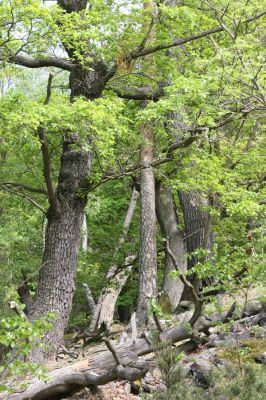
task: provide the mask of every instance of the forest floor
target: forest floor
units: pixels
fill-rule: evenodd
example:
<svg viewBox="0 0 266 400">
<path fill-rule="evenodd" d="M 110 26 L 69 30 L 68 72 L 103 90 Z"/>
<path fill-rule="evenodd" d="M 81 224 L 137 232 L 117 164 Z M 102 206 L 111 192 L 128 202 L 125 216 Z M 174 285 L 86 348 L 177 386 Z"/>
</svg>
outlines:
<svg viewBox="0 0 266 400">
<path fill-rule="evenodd" d="M 86 388 L 72 395 L 68 396 L 62 400 L 137 400 L 142 398 L 137 394 L 131 394 L 132 386 L 126 381 L 114 381 L 102 386 L 98 387 L 93 390 Z M 147 373 L 144 379 L 142 380 L 143 382 L 137 381 L 133 383 L 134 388 L 138 391 L 144 381 L 147 388 L 148 386 L 151 391 L 156 391 L 164 386 L 161 377 L 160 371 L 156 368 L 152 371 Z M 98 344 L 90 344 L 85 350 L 83 355 L 81 348 L 76 348 L 77 353 L 79 353 L 78 360 L 86 362 L 87 359 L 91 354 L 105 350 L 106 346 L 102 343 Z M 64 355 L 64 358 L 57 361 L 49 362 L 46 366 L 49 371 L 63 367 L 77 362 L 77 360 Z M 125 328 L 125 326 L 117 323 L 114 330 Z M 155 359 L 155 355 L 148 354 L 149 361 Z"/>
<path fill-rule="evenodd" d="M 220 359 L 221 347 L 229 348 L 235 345 L 236 337 L 244 344 L 252 341 L 252 346 L 258 346 L 258 353 L 266 351 L 266 322 L 264 316 L 264 335 L 263 340 L 257 340 L 252 333 L 252 322 L 250 326 L 246 322 L 240 324 L 236 323 L 235 327 L 225 334 L 222 332 L 221 328 L 215 328 L 210 337 L 210 341 L 185 357 L 182 363 L 186 369 L 194 363 L 208 369 L 210 364 L 216 365 L 217 358 L 220 365 L 222 363 Z M 152 371 L 148 372 L 144 379 L 130 384 L 125 381 L 115 381 L 99 387 L 94 390 L 86 388 L 72 395 L 67 396 L 62 400 L 135 400 L 143 398 L 141 394 L 134 394 L 145 391 L 154 392 L 165 388 L 159 368 L 155 367 Z M 106 346 L 103 342 L 96 344 L 91 344 L 82 352 L 80 344 L 72 345 L 72 349 L 78 354 L 78 361 L 85 362 L 92 354 L 106 350 Z M 59 355 L 58 361 L 53 361 L 47 365 L 48 370 L 51 370 L 74 364 L 77 360 L 66 355 Z M 265 294 L 265 286 L 262 290 L 257 288 L 249 293 L 248 300 L 249 300 L 251 315 L 257 314 L 258 311 L 252 312 L 252 308 L 260 303 L 253 300 Z M 227 309 L 232 302 L 232 297 L 225 296 L 223 300 L 223 306 Z M 113 327 L 115 332 L 121 330 L 126 327 L 121 324 L 117 324 Z M 142 357 L 146 357 L 150 360 L 155 360 L 155 354 L 150 354 L 147 356 Z M 210 314 L 214 312 L 213 306 L 210 305 L 207 310 Z M 65 344 L 68 349 L 70 347 L 67 339 Z M 238 304 L 243 303 L 243 296 L 242 299 L 238 300 Z M 116 341 L 120 337 L 115 337 Z"/>
</svg>

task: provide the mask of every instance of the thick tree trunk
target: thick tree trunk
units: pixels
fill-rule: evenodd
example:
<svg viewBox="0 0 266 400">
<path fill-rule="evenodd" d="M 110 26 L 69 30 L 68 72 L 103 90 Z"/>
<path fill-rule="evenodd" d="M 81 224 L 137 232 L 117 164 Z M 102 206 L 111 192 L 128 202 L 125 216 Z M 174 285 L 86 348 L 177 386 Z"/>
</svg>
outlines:
<svg viewBox="0 0 266 400">
<path fill-rule="evenodd" d="M 168 239 L 169 245 L 173 253 L 178 264 L 178 269 L 184 273 L 187 268 L 187 264 L 186 253 L 183 234 L 178 228 L 178 222 L 175 205 L 172 193 L 170 188 L 158 183 L 156 186 L 156 213 L 163 237 Z M 181 298 L 184 286 L 179 278 L 172 279 L 169 275 L 171 271 L 175 271 L 176 269 L 167 251 L 165 257 L 165 265 L 163 285 L 163 294 L 168 296 L 172 313 L 178 305 Z"/>
<path fill-rule="evenodd" d="M 197 191 L 190 191 L 186 192 L 180 191 L 179 196 L 184 215 L 185 227 L 185 238 L 188 254 L 192 253 L 201 248 L 204 249 L 211 250 L 213 246 L 213 237 L 211 215 L 203 208 L 208 206 L 208 201 L 201 196 Z M 197 255 L 192 255 L 188 260 L 188 269 L 193 268 L 197 263 L 199 261 Z M 193 279 L 193 284 L 197 290 L 201 284 L 198 278 Z M 185 298 L 188 293 L 184 293 Z"/>
<path fill-rule="evenodd" d="M 88 176 L 90 172 L 91 164 L 91 153 L 74 150 L 69 144 L 64 144 L 64 150 L 61 159 L 61 164 L 58 187 L 56 192 L 56 196 L 58 204 L 58 211 L 51 208 L 48 211 L 48 221 L 45 239 L 45 246 L 42 263 L 39 275 L 38 287 L 34 304 L 29 315 L 30 320 L 35 320 L 43 317 L 48 313 L 53 311 L 56 315 L 56 319 L 53 325 L 53 329 L 47 333 L 43 339 L 43 344 L 49 344 L 49 349 L 45 356 L 48 357 L 54 354 L 66 328 L 71 309 L 73 293 L 74 293 L 74 279 L 78 252 L 80 241 L 80 234 L 86 201 L 86 198 L 80 197 L 75 191 Z M 44 352 L 41 348 L 33 352 L 33 360 L 41 362 L 43 357 Z"/>
<path fill-rule="evenodd" d="M 187 245 L 187 250 L 188 254 L 191 253 L 200 248 L 211 249 L 213 244 L 213 238 L 211 226 L 211 217 L 209 213 L 203 208 L 208 206 L 208 201 L 202 198 L 198 192 L 191 190 L 187 192 L 180 191 L 179 196 L 184 215 L 185 225 L 185 238 Z M 188 269 L 194 267 L 197 261 L 197 257 L 193 256 L 188 262 Z"/>
<path fill-rule="evenodd" d="M 63 143 L 60 169 L 57 188 L 55 194 L 51 196 L 52 176 L 47 178 L 44 163 L 44 175 L 50 198 L 50 207 L 47 214 L 47 224 L 45 238 L 45 244 L 41 268 L 39 273 L 38 286 L 34 304 L 29 314 L 30 321 L 42 318 L 51 311 L 56 314 L 56 319 L 53 323 L 53 330 L 46 333 L 43 339 L 43 344 L 48 344 L 48 352 L 41 348 L 33 351 L 32 359 L 39 362 L 52 356 L 55 352 L 61 340 L 68 322 L 71 309 L 74 290 L 74 279 L 80 242 L 80 235 L 85 207 L 87 200 L 81 189 L 87 184 L 90 174 L 92 155 L 90 151 L 83 151 L 78 132 L 66 132 Z M 70 100 L 73 101 L 75 97 L 82 96 L 91 101 L 101 96 L 106 83 L 105 78 L 107 69 L 103 61 L 99 60 L 92 62 L 91 68 L 85 68 L 75 59 L 74 48 L 62 42 L 69 56 L 75 62 L 75 66 L 70 73 L 70 87 L 71 91 Z M 87 5 L 87 0 L 58 0 L 58 4 L 68 13 L 77 12 L 85 9 Z M 42 150 L 46 151 L 47 162 L 49 163 L 49 155 L 48 142 L 45 143 L 42 130 L 40 133 L 40 138 L 42 145 Z"/>
<path fill-rule="evenodd" d="M 140 197 L 141 201 L 140 224 L 140 255 L 139 278 L 139 293 L 137 309 L 137 322 L 141 324 L 146 325 L 149 321 L 149 305 L 151 299 L 156 298 L 157 292 L 157 260 L 156 237 L 156 225 L 155 202 L 155 183 L 153 170 L 150 164 L 153 158 L 154 133 L 151 125 L 147 124 L 143 124 L 141 127 L 141 131 L 143 142 L 141 150 L 141 159 L 145 166 L 141 171 L 140 176 Z"/>
</svg>

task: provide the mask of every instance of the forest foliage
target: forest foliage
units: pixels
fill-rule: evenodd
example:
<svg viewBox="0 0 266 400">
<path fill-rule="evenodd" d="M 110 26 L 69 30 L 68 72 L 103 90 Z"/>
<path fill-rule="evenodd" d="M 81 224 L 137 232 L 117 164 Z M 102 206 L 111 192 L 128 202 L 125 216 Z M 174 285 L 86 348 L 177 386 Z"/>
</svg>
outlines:
<svg viewBox="0 0 266 400">
<path fill-rule="evenodd" d="M 171 188 L 176 204 L 179 230 L 184 231 L 185 224 L 178 192 L 195 191 L 210 202 L 205 210 L 211 215 L 215 241 L 212 251 L 200 249 L 186 257 L 198 256 L 198 263 L 187 274 L 188 278 L 194 274 L 201 280 L 214 279 L 231 295 L 246 294 L 249 289 L 265 281 L 265 213 L 266 209 L 265 174 L 266 121 L 265 66 L 265 0 L 212 1 L 202 0 L 166 1 L 155 2 L 155 15 L 138 0 L 92 0 L 85 9 L 82 1 L 0 0 L 0 7 L 0 229 L 0 261 L 2 286 L 0 294 L 1 318 L 0 343 L 6 346 L 21 340 L 24 344 L 41 338 L 47 322 L 32 328 L 9 308 L 9 301 L 18 300 L 17 291 L 27 276 L 31 295 L 36 292 L 43 253 L 47 211 L 50 202 L 43 170 L 40 130 L 45 133 L 50 155 L 51 178 L 55 189 L 60 177 L 62 143 L 76 136 L 79 140 L 71 147 L 93 154 L 91 173 L 83 188 L 78 188 L 78 196 L 89 199 L 84 212 L 88 227 L 88 249 L 79 251 L 72 314 L 67 328 L 87 327 L 90 316 L 82 283 L 88 283 L 96 300 L 107 283 L 105 274 L 113 263 L 120 265 L 128 254 L 138 254 L 140 245 L 138 204 L 127 238 L 118 254 L 113 255 L 123 229 L 123 223 L 133 183 L 139 183 L 139 152 L 142 141 L 140 128 L 144 123 L 152 127 L 155 137 L 153 167 L 155 180 Z M 106 70 L 101 96 L 86 98 L 86 93 L 70 99 L 71 73 L 72 64 L 78 65 L 78 69 L 92 74 L 98 67 Z M 138 295 L 138 266 L 136 262 L 118 300 L 118 308 L 134 310 Z M 158 292 L 162 286 L 165 254 L 163 236 L 157 227 Z M 240 281 L 234 278 L 243 268 L 246 272 Z M 196 35 L 217 28 L 216 34 Z M 140 105 L 145 97 L 149 100 L 145 108 Z M 27 355 L 28 348 L 23 345 L 21 355 Z M 50 75 L 52 80 L 49 94 L 47 83 Z M 80 9 L 73 8 L 73 4 L 80 4 Z M 147 38 L 152 30 L 152 40 Z M 33 338 L 28 332 L 33 328 Z"/>
</svg>

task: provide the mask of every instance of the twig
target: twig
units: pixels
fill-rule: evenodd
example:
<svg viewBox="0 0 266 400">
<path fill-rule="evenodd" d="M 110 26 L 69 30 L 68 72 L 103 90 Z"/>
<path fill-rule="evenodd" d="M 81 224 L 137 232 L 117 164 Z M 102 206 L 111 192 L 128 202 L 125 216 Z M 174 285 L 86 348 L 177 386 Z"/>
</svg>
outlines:
<svg viewBox="0 0 266 400">
<path fill-rule="evenodd" d="M 157 328 L 160 333 L 163 332 L 163 329 L 160 322 L 157 314 L 155 314 L 157 313 L 153 311 L 153 317 Z"/>
<path fill-rule="evenodd" d="M 108 338 L 105 338 L 103 339 L 108 349 L 109 349 L 113 356 L 115 360 L 117 366 L 122 366 L 122 363 L 118 354 Z"/>
<path fill-rule="evenodd" d="M 41 188 L 36 188 L 26 184 L 18 182 L 6 181 L 0 181 L 0 186 L 12 186 L 24 189 L 31 192 L 36 193 L 44 194 L 44 195 L 48 196 L 48 192 L 45 190 Z"/>
<path fill-rule="evenodd" d="M 15 191 L 16 190 L 7 189 L 9 188 L 4 188 L 4 189 L 6 192 L 14 194 L 18 196 L 26 199 L 42 212 L 45 216 L 46 215 L 46 211 L 33 199 L 27 195 L 23 193 Z"/>
</svg>

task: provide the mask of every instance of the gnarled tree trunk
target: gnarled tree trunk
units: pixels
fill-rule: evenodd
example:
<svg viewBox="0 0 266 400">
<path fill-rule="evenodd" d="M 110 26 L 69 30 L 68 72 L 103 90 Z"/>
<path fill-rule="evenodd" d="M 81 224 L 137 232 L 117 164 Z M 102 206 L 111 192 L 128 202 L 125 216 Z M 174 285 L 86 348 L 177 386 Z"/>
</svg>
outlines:
<svg viewBox="0 0 266 400">
<path fill-rule="evenodd" d="M 91 168 L 92 152 L 83 150 L 78 132 L 66 132 L 63 141 L 60 169 L 56 191 L 53 190 L 52 176 L 49 177 L 49 150 L 44 131 L 40 130 L 39 135 L 42 146 L 44 165 L 44 175 L 49 195 L 50 207 L 47 213 L 47 223 L 44 250 L 41 269 L 39 273 L 38 286 L 33 306 L 29 314 L 29 319 L 34 320 L 44 317 L 47 313 L 53 311 L 56 315 L 56 319 L 53 323 L 53 329 L 45 334 L 42 342 L 50 347 L 47 352 L 42 348 L 33 351 L 32 359 L 39 362 L 46 358 L 48 358 L 54 354 L 62 338 L 67 325 L 71 309 L 74 290 L 74 279 L 80 242 L 80 235 L 87 198 L 82 190 L 88 183 Z M 107 68 L 102 60 L 94 60 L 91 64 L 91 68 L 84 68 L 75 57 L 74 47 L 63 42 L 65 49 L 70 59 L 75 62 L 70 73 L 70 100 L 73 101 L 75 97 L 82 96 L 91 101 L 101 96 L 106 83 Z M 77 12 L 85 9 L 87 5 L 87 0 L 58 0 L 58 4 L 68 13 Z"/>
<path fill-rule="evenodd" d="M 154 349 L 152 342 L 144 338 L 138 338 L 134 344 L 110 345 L 108 351 L 98 352 L 90 356 L 88 360 L 78 362 L 72 365 L 61 368 L 50 372 L 48 382 L 43 382 L 35 378 L 30 381 L 29 385 L 26 389 L 20 388 L 15 393 L 0 395 L 0 400 L 41 400 L 62 398 L 62 396 L 77 391 L 81 388 L 91 385 L 103 385 L 113 380 L 122 379 L 133 381 L 142 377 L 146 374 L 153 363 L 147 360 L 139 359 L 138 357 L 152 352 Z M 176 327 L 170 328 L 160 333 L 159 337 L 162 342 L 169 342 L 176 343 L 193 337 L 193 332 L 188 323 L 184 323 Z M 235 306 L 232 306 L 229 311 L 208 319 L 201 317 L 196 324 L 196 332 L 208 332 L 209 328 L 217 325 L 217 322 L 226 322 L 233 314 Z M 176 351 L 182 351 L 189 347 L 190 342 L 179 346 Z"/>
<path fill-rule="evenodd" d="M 74 278 L 80 241 L 80 233 L 86 202 L 86 198 L 80 196 L 75 192 L 83 180 L 87 178 L 90 172 L 91 164 L 91 153 L 74 150 L 71 146 L 65 144 L 63 154 L 61 158 L 61 164 L 58 187 L 56 192 L 56 196 L 58 204 L 58 211 L 50 208 L 48 212 L 48 220 L 45 239 L 45 246 L 34 305 L 30 311 L 29 320 L 35 320 L 41 318 L 49 312 L 55 312 L 56 316 L 53 329 L 47 333 L 43 339 L 43 343 L 49 345 L 49 350 L 45 356 L 48 357 L 54 353 L 62 337 L 67 324 L 70 313 L 74 291 Z M 33 353 L 33 360 L 42 361 L 43 351 L 40 349 Z"/>
<path fill-rule="evenodd" d="M 173 253 L 178 264 L 178 269 L 184 273 L 186 271 L 187 267 L 186 251 L 184 241 L 183 233 L 179 230 L 175 204 L 172 193 L 170 188 L 157 182 L 156 189 L 156 213 L 163 237 L 168 239 L 169 245 Z M 167 251 L 165 257 L 165 265 L 163 285 L 163 294 L 168 296 L 172 313 L 178 305 L 182 295 L 184 285 L 179 278 L 172 279 L 169 275 L 171 271 L 175 271 L 176 269 Z"/>
</svg>

